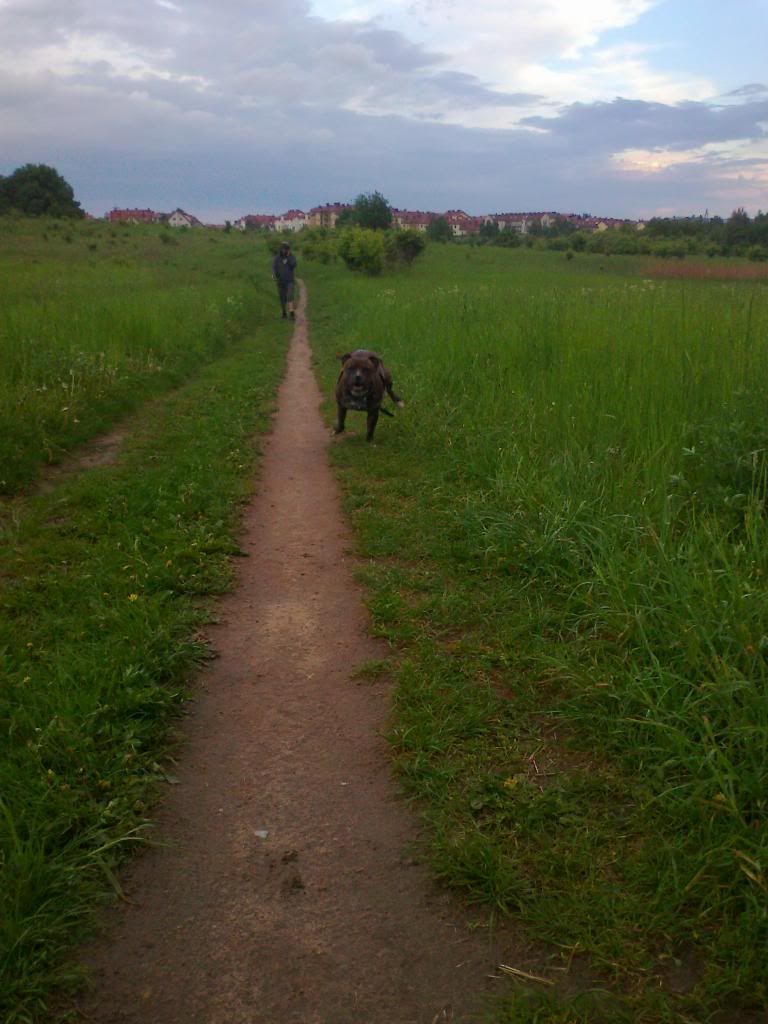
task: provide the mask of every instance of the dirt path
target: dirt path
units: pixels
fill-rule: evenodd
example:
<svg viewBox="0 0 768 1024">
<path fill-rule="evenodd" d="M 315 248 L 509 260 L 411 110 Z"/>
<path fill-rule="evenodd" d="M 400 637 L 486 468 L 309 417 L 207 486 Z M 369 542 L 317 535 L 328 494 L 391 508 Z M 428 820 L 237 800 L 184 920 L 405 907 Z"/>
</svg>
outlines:
<svg viewBox="0 0 768 1024">
<path fill-rule="evenodd" d="M 320 396 L 311 369 L 302 301 L 272 436 L 267 445 L 257 496 L 246 513 L 241 547 L 252 557 L 242 560 L 238 588 L 220 603 L 221 623 L 210 634 L 221 657 L 202 674 L 175 787 L 170 787 L 161 809 L 157 836 L 166 846 L 148 851 L 131 865 L 124 881 L 128 902 L 112 913 L 105 940 L 89 957 L 96 988 L 81 1006 L 86 1020 L 105 1024 L 430 1024 L 445 1004 L 452 1004 L 455 1021 L 469 1021 L 499 959 L 486 931 L 472 932 L 451 898 L 436 889 L 408 854 L 416 833 L 413 816 L 396 792 L 380 730 L 387 714 L 383 690 L 352 680 L 355 667 L 386 652 L 369 637 L 360 591 L 353 581 L 349 538 L 326 457 L 327 434 L 318 412 Z"/>
</svg>

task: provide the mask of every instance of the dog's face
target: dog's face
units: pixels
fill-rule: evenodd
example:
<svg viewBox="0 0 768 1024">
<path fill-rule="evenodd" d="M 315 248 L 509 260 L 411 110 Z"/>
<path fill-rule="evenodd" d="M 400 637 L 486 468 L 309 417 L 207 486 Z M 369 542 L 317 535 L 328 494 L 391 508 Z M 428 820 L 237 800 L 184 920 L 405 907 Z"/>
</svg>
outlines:
<svg viewBox="0 0 768 1024">
<path fill-rule="evenodd" d="M 383 391 L 381 376 L 379 372 L 380 360 L 374 353 L 360 352 L 348 353 L 340 357 L 342 365 L 342 369 L 339 380 L 339 387 L 354 401 L 363 401 L 371 394 L 377 395 Z"/>
</svg>

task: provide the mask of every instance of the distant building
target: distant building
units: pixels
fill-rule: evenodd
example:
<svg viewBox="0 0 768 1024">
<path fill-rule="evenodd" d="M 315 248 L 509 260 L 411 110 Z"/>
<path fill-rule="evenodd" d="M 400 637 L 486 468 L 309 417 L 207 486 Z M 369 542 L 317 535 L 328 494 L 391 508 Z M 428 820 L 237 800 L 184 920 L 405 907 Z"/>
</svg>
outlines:
<svg viewBox="0 0 768 1024">
<path fill-rule="evenodd" d="M 489 214 L 483 218 L 484 223 L 496 223 L 500 230 L 513 230 L 521 234 L 527 234 L 529 224 L 528 215 L 516 213 Z"/>
<path fill-rule="evenodd" d="M 301 230 L 310 223 L 310 219 L 307 214 L 300 210 L 296 209 L 292 209 L 275 218 L 274 229 L 279 232 L 296 232 Z"/>
<path fill-rule="evenodd" d="M 315 227 L 335 228 L 339 216 L 346 210 L 351 208 L 350 204 L 335 203 L 315 207 L 310 210 L 308 215 L 309 225 Z"/>
<path fill-rule="evenodd" d="M 427 212 L 393 209 L 392 211 L 394 224 L 401 229 L 408 229 L 417 230 L 425 233 L 429 225 L 439 214 Z"/>
<path fill-rule="evenodd" d="M 195 217 L 187 213 L 178 207 L 164 219 L 168 226 L 175 228 L 182 228 L 203 227 L 202 223 Z"/>
<path fill-rule="evenodd" d="M 115 208 L 105 216 L 106 221 L 138 224 L 141 223 L 158 223 L 162 218 L 161 214 L 149 209 L 121 209 Z"/>
<path fill-rule="evenodd" d="M 277 219 L 276 215 L 266 214 L 259 214 L 255 215 L 246 215 L 233 222 L 233 227 L 241 231 L 254 230 L 264 230 L 271 231 L 275 230 L 275 226 Z"/>
<path fill-rule="evenodd" d="M 443 216 L 446 221 L 449 225 L 455 237 L 463 237 L 478 234 L 483 221 L 483 217 L 474 217 L 467 214 L 461 210 L 448 210 Z"/>
</svg>

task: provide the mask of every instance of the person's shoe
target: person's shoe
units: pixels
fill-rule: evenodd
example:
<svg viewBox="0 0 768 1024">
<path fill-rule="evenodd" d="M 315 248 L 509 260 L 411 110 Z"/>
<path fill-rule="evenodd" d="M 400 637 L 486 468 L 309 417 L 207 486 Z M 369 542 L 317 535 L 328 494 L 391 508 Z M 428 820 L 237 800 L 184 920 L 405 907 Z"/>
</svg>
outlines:
<svg viewBox="0 0 768 1024">
<path fill-rule="evenodd" d="M 291 311 L 289 315 L 290 319 L 295 320 L 295 312 L 293 311 Z"/>
</svg>

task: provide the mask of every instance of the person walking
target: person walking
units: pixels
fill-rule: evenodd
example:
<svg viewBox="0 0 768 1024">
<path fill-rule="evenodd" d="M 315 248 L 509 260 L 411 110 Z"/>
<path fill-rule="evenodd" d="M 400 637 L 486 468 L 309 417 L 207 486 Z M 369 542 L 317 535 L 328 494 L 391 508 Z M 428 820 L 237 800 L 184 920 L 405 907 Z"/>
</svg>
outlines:
<svg viewBox="0 0 768 1024">
<path fill-rule="evenodd" d="M 272 275 L 277 284 L 278 291 L 283 318 L 295 319 L 294 302 L 294 284 L 295 278 L 294 274 L 297 262 L 288 243 L 284 242 L 280 245 L 279 249 L 272 262 Z"/>
</svg>

